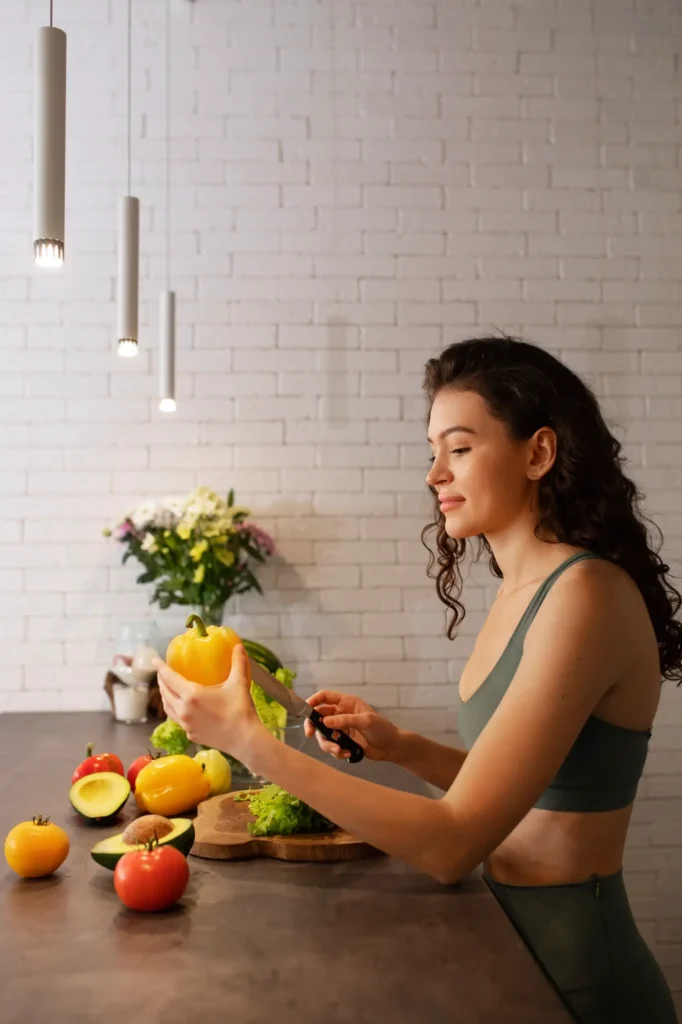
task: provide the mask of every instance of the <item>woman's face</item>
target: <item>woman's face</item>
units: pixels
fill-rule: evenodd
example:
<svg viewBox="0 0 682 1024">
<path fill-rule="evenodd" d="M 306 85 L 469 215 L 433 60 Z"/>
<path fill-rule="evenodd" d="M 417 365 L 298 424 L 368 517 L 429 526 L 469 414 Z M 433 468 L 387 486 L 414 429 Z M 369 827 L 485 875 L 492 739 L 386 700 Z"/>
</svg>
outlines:
<svg viewBox="0 0 682 1024">
<path fill-rule="evenodd" d="M 428 437 L 434 460 L 425 482 L 437 491 L 445 519 L 445 530 L 452 539 L 498 534 L 515 523 L 528 518 L 537 480 L 549 469 L 554 458 L 555 440 L 553 431 L 543 428 L 527 441 L 517 441 L 511 438 L 505 424 L 491 415 L 482 397 L 474 392 L 442 389 L 435 397 L 430 415 Z"/>
</svg>

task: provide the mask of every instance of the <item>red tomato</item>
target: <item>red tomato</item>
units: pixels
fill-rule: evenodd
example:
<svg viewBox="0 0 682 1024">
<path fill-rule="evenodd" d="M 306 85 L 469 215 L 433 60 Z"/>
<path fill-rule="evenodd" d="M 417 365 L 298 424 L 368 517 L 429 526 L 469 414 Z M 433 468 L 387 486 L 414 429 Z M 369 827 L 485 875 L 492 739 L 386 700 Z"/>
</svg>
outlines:
<svg viewBox="0 0 682 1024">
<path fill-rule="evenodd" d="M 189 879 L 189 868 L 185 857 L 179 850 L 167 845 L 149 849 L 132 851 L 122 856 L 116 865 L 114 873 L 114 886 L 121 901 L 130 909 L 138 911 L 159 911 L 167 908 L 178 902 L 184 893 Z"/>
<path fill-rule="evenodd" d="M 117 755 L 110 753 L 105 753 L 93 755 L 93 744 L 88 744 L 86 753 L 87 753 L 86 759 L 75 769 L 72 775 L 72 785 L 81 778 L 90 774 L 101 772 L 114 772 L 124 776 L 125 772 L 123 764 L 121 760 Z"/>
<path fill-rule="evenodd" d="M 151 755 L 147 754 L 148 755 L 142 755 L 133 761 L 128 769 L 127 778 L 132 790 L 135 791 L 135 783 L 138 775 L 142 768 L 153 761 L 154 759 Z"/>
</svg>

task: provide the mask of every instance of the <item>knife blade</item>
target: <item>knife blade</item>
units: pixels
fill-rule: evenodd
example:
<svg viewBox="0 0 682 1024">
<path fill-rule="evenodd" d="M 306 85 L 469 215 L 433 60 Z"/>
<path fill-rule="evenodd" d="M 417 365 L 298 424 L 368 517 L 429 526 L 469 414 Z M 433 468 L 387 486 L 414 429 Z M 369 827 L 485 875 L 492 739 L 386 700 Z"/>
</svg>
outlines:
<svg viewBox="0 0 682 1024">
<path fill-rule="evenodd" d="M 322 717 L 315 709 L 292 690 L 286 687 L 253 658 L 249 657 L 252 680 L 259 684 L 266 693 L 297 718 L 308 718 L 318 732 L 328 740 L 335 743 L 341 748 L 350 752 L 349 760 L 352 764 L 363 760 L 364 752 L 361 746 L 345 733 L 338 730 L 331 729 L 325 725 Z"/>
</svg>

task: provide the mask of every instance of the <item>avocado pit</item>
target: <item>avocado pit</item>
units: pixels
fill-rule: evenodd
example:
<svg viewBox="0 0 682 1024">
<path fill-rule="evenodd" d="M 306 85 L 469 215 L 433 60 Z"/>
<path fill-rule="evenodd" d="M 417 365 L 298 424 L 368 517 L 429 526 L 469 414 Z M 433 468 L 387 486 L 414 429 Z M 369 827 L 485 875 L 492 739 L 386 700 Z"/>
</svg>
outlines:
<svg viewBox="0 0 682 1024">
<path fill-rule="evenodd" d="M 173 832 L 174 826 L 169 819 L 161 815 L 147 814 L 133 821 L 127 826 L 122 835 L 123 844 L 131 845 L 145 844 L 155 837 L 158 841 Z"/>
</svg>

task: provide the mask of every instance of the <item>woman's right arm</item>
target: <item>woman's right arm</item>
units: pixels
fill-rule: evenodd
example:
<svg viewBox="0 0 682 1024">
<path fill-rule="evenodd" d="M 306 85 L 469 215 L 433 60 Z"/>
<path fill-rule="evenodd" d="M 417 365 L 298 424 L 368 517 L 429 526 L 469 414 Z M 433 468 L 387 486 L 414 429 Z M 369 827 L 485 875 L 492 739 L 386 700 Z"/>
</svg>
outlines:
<svg viewBox="0 0 682 1024">
<path fill-rule="evenodd" d="M 465 761 L 467 751 L 441 744 L 413 732 L 397 727 L 358 696 L 330 691 L 319 691 L 307 700 L 322 716 L 327 726 L 347 733 L 361 745 L 368 759 L 395 763 L 420 778 L 444 791 L 448 790 Z M 322 750 L 337 758 L 350 756 L 334 743 L 323 738 L 306 718 L 304 725 L 306 737 L 315 736 Z"/>
</svg>

